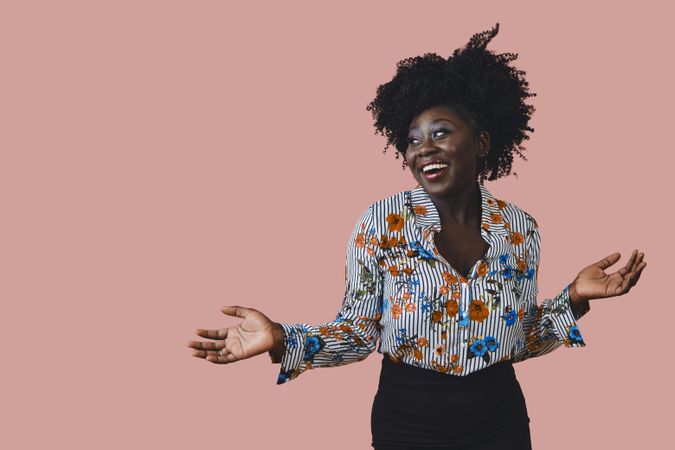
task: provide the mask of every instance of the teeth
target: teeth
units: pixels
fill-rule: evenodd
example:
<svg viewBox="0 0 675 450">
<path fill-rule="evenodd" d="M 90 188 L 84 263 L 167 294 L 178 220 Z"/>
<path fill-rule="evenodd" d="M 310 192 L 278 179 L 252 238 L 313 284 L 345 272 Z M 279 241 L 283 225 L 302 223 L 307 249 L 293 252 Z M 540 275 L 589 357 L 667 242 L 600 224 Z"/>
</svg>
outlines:
<svg viewBox="0 0 675 450">
<path fill-rule="evenodd" d="M 427 172 L 433 169 L 440 169 L 448 166 L 448 164 L 442 163 L 433 163 L 435 164 L 430 164 L 424 167 L 423 167 L 422 171 L 426 173 Z"/>
</svg>

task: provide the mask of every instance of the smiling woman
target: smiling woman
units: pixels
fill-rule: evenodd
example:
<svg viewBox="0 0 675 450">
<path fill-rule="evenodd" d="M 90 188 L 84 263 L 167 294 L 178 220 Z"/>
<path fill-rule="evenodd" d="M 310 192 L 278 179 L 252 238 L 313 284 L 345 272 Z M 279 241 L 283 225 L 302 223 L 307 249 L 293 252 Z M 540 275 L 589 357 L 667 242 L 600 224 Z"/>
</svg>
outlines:
<svg viewBox="0 0 675 450">
<path fill-rule="evenodd" d="M 372 446 L 376 449 L 410 448 L 525 450 L 531 448 L 529 422 L 525 400 L 512 364 L 551 353 L 559 347 L 583 348 L 586 344 L 576 322 L 590 310 L 589 300 L 626 294 L 637 281 L 645 265 L 643 254 L 634 250 L 625 266 L 610 275 L 603 270 L 617 262 L 621 254 L 615 252 L 582 269 L 574 280 L 553 297 L 537 302 L 541 236 L 534 217 L 514 204 L 493 195 L 482 182 L 510 175 L 514 153 L 524 158 L 521 152 L 533 107 L 524 102 L 530 94 L 523 73 L 508 64 L 517 57 L 511 53 L 498 55 L 484 48 L 498 32 L 498 23 L 492 30 L 474 35 L 466 46 L 446 59 L 431 53 L 401 61 L 394 79 L 378 88 L 376 97 L 369 105 L 377 129 L 396 148 L 419 185 L 370 204 L 356 222 L 347 247 L 344 296 L 335 320 L 323 324 L 277 323 L 255 309 L 238 306 L 223 307 L 223 313 L 243 318 L 239 325 L 218 330 L 197 330 L 197 334 L 213 341 L 188 343 L 196 356 L 217 364 L 226 364 L 268 352 L 273 363 L 280 363 L 276 384 L 288 383 L 312 368 L 335 367 L 363 360 L 376 350 L 383 355 L 378 388 L 371 410 Z"/>
</svg>

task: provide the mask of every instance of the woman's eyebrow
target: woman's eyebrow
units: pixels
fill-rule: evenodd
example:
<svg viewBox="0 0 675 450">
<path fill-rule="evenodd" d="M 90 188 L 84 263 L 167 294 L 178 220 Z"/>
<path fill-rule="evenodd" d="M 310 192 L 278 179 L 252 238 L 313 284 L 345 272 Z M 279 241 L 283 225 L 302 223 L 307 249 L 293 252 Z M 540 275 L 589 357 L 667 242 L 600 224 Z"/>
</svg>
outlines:
<svg viewBox="0 0 675 450">
<path fill-rule="evenodd" d="M 449 122 L 454 125 L 456 124 L 449 119 L 444 118 L 440 118 L 432 121 L 432 124 L 439 123 L 437 122 L 445 121 Z M 418 127 L 410 128 L 410 131 L 418 130 L 420 126 L 416 126 Z"/>
</svg>

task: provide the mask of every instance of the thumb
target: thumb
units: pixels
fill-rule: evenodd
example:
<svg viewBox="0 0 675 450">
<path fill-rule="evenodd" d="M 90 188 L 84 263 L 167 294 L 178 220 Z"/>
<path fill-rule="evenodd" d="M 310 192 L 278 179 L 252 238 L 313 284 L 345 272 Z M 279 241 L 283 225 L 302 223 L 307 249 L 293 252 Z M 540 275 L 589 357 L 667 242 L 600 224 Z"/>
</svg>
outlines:
<svg viewBox="0 0 675 450">
<path fill-rule="evenodd" d="M 596 266 L 604 270 L 605 269 L 614 264 L 620 259 L 621 255 L 618 251 L 607 256 L 594 264 Z"/>
<path fill-rule="evenodd" d="M 251 312 L 250 308 L 239 306 L 222 306 L 220 311 L 225 314 L 241 318 L 243 318 Z"/>
</svg>

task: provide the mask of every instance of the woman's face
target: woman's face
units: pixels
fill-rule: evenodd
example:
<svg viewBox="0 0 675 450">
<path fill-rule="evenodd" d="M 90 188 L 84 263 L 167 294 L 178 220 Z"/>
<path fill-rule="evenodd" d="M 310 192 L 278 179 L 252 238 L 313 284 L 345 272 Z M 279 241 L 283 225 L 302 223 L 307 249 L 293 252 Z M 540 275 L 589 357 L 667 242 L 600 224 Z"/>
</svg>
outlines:
<svg viewBox="0 0 675 450">
<path fill-rule="evenodd" d="M 475 140 L 470 127 L 451 107 L 439 105 L 426 109 L 412 120 L 409 131 L 407 148 L 405 156 L 407 164 L 415 179 L 431 196 L 440 198 L 457 193 L 459 190 L 467 188 L 477 181 L 478 157 L 481 151 L 486 152 L 489 148 L 489 136 L 484 132 Z M 426 172 L 422 169 L 432 163 L 440 163 L 442 166 L 430 166 L 431 170 Z"/>
</svg>

